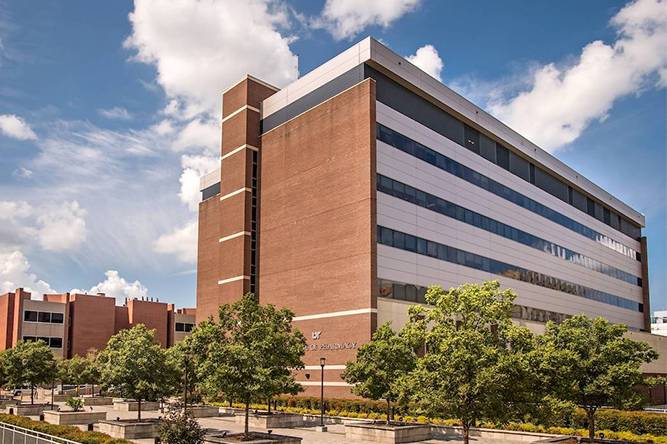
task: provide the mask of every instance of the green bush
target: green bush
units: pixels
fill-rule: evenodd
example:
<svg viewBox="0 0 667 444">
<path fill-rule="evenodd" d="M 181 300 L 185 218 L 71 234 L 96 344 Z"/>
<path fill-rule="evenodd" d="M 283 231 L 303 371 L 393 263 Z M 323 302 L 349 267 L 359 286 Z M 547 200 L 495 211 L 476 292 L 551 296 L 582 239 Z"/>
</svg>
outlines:
<svg viewBox="0 0 667 444">
<path fill-rule="evenodd" d="M 66 405 L 70 407 L 74 412 L 77 412 L 82 409 L 83 405 L 83 400 L 79 398 L 70 397 L 66 399 Z"/>
<path fill-rule="evenodd" d="M 129 441 L 111 438 L 110 436 L 99 432 L 84 432 L 75 427 L 71 426 L 56 425 L 34 421 L 24 417 L 0 414 L 0 421 L 5 423 L 51 435 L 56 436 L 78 442 L 84 444 L 131 444 Z"/>
</svg>

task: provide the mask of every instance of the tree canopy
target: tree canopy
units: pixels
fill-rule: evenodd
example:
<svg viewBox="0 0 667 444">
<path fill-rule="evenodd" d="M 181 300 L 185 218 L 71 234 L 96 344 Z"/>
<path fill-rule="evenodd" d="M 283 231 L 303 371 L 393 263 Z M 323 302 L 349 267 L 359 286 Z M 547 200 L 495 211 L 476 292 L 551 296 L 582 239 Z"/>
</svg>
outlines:
<svg viewBox="0 0 667 444">
<path fill-rule="evenodd" d="M 243 402 L 246 407 L 245 432 L 248 436 L 248 411 L 250 402 L 263 401 L 282 393 L 295 394 L 302 389 L 295 381 L 292 373 L 293 369 L 303 368 L 303 363 L 301 359 L 305 352 L 305 339 L 300 331 L 293 329 L 292 324 L 293 313 L 286 309 L 278 309 L 272 305 L 260 305 L 258 300 L 254 295 L 249 293 L 233 304 L 220 306 L 218 322 L 208 321 L 201 323 L 187 341 L 196 359 L 196 372 L 202 388 L 212 396 L 223 394 L 227 398 Z"/>
<path fill-rule="evenodd" d="M 157 400 L 169 394 L 174 386 L 173 379 L 177 377 L 175 369 L 168 363 L 166 351 L 156 342 L 154 330 L 149 330 L 142 323 L 128 330 L 122 330 L 110 338 L 106 347 L 97 357 L 102 385 L 105 390 L 111 390 L 121 396 L 137 400 L 139 404 L 138 419 L 141 419 L 141 400 Z"/>
<path fill-rule="evenodd" d="M 57 370 L 56 361 L 50 348 L 42 341 L 19 341 L 14 348 L 4 351 L 2 362 L 3 372 L 6 377 L 7 384 L 16 387 L 27 383 L 31 388 L 31 404 L 34 403 L 34 389 L 37 385 L 53 381 L 57 374 Z"/>
<path fill-rule="evenodd" d="M 642 400 L 634 387 L 643 382 L 640 366 L 658 358 L 657 354 L 648 344 L 623 337 L 628 327 L 618 324 L 612 324 L 604 318 L 591 319 L 583 315 L 576 315 L 559 324 L 549 322 L 543 335 L 538 338 L 538 346 L 536 352 L 539 357 L 537 370 L 543 382 L 543 386 L 548 388 L 551 395 L 559 399 L 572 402 L 586 410 L 588 416 L 589 436 L 593 440 L 595 429 L 595 413 L 600 407 L 610 405 L 625 407 L 636 405 Z"/>
<path fill-rule="evenodd" d="M 514 410 L 514 405 L 523 400 L 522 395 L 530 371 L 529 354 L 533 344 L 533 337 L 529 330 L 512 323 L 510 318 L 512 303 L 516 296 L 512 290 L 500 290 L 497 280 L 480 284 L 466 284 L 446 291 L 438 286 L 431 287 L 426 294 L 426 301 L 433 306 L 427 310 L 419 306 L 411 307 L 411 320 L 406 331 L 415 343 L 423 342 L 426 352 L 417 361 L 415 370 L 401 379 L 402 398 L 412 400 L 427 414 L 458 418 L 462 424 L 465 444 L 469 443 L 469 431 L 480 419 L 503 420 Z"/>
<path fill-rule="evenodd" d="M 353 384 L 352 391 L 356 395 L 375 400 L 385 400 L 387 404 L 387 424 L 391 419 L 391 404 L 397 400 L 400 390 L 398 383 L 401 377 L 412 371 L 415 366 L 416 354 L 406 339 L 392 330 L 389 323 L 384 323 L 373 335 L 371 341 L 361 346 L 357 352 L 356 360 L 346 364 L 346 369 L 341 375 L 346 382 Z"/>
</svg>

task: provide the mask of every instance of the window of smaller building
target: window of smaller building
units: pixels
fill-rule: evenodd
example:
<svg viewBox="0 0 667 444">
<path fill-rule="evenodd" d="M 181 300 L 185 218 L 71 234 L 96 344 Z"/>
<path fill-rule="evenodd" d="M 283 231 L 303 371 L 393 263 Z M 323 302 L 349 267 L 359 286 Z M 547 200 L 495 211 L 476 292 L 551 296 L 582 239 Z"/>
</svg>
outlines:
<svg viewBox="0 0 667 444">
<path fill-rule="evenodd" d="M 187 332 L 191 332 L 193 330 L 194 326 L 194 324 L 189 323 L 185 323 L 184 326 L 184 331 Z"/>
<path fill-rule="evenodd" d="M 37 322 L 38 320 L 38 312 L 36 311 L 30 311 L 26 310 L 24 313 L 24 321 L 33 322 Z"/>
<path fill-rule="evenodd" d="M 64 314 L 62 313 L 51 313 L 51 323 L 55 323 L 60 324 L 64 323 Z"/>
<path fill-rule="evenodd" d="M 62 338 L 57 337 L 54 337 L 50 338 L 49 346 L 52 348 L 62 348 L 63 342 Z"/>
<path fill-rule="evenodd" d="M 27 342 L 32 342 L 36 341 L 37 338 L 33 336 L 23 336 L 23 340 Z"/>
<path fill-rule="evenodd" d="M 51 313 L 49 312 L 39 312 L 38 317 L 38 322 L 46 323 L 50 323 L 51 321 Z"/>
<path fill-rule="evenodd" d="M 48 347 L 50 343 L 50 338 L 48 337 L 38 337 L 37 340 L 40 341 L 44 342 Z"/>
<path fill-rule="evenodd" d="M 175 331 L 179 332 L 183 332 L 184 330 L 184 324 L 182 323 L 177 323 L 179 322 L 175 323 Z"/>
</svg>

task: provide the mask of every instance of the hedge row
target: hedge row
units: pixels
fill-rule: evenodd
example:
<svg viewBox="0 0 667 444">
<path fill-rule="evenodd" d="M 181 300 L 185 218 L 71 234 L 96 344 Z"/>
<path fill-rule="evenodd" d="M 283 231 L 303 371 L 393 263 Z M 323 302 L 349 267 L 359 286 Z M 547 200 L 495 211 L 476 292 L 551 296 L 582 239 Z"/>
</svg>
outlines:
<svg viewBox="0 0 667 444">
<path fill-rule="evenodd" d="M 82 431 L 76 427 L 72 426 L 56 425 L 50 424 L 43 422 L 34 421 L 26 417 L 0 414 L 0 422 L 11 424 L 20 427 L 63 438 L 85 444 L 131 444 L 129 440 L 115 439 L 105 434 L 98 432 L 94 432 Z"/>
<path fill-rule="evenodd" d="M 642 411 L 627 411 L 612 409 L 603 409 L 596 412 L 596 428 L 617 432 L 629 432 L 637 434 L 667 435 L 667 415 Z M 386 415 L 386 403 L 380 401 L 333 399 L 324 401 L 327 411 L 332 411 L 362 414 L 368 414 L 373 413 L 382 416 Z M 319 398 L 297 397 L 285 397 L 276 400 L 278 406 L 291 408 L 310 409 L 320 411 Z M 585 412 L 581 409 L 577 409 L 571 421 L 563 421 L 562 425 L 577 428 L 587 429 L 588 423 Z M 397 413 L 409 414 L 410 412 L 398 408 Z"/>
</svg>

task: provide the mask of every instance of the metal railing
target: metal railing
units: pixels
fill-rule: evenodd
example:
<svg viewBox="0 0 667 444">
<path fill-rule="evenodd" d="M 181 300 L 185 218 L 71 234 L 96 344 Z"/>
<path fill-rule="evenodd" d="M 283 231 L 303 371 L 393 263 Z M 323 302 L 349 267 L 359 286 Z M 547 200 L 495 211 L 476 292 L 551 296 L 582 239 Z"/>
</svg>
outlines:
<svg viewBox="0 0 667 444">
<path fill-rule="evenodd" d="M 0 422 L 0 444 L 80 444 L 78 442 L 28 429 L 6 423 Z"/>
</svg>

